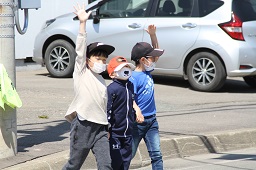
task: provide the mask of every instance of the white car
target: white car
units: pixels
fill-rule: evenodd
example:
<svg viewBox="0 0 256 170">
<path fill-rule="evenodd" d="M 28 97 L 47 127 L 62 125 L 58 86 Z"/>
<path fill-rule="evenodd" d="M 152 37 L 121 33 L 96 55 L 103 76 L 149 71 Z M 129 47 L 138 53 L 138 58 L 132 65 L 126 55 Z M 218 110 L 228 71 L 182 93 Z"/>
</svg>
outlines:
<svg viewBox="0 0 256 170">
<path fill-rule="evenodd" d="M 93 10 L 92 18 L 87 21 L 88 43 L 95 42 L 102 42 L 113 45 L 116 49 L 109 58 L 119 55 L 130 59 L 131 51 L 132 47 L 138 42 L 143 41 L 151 43 L 149 35 L 144 30 L 150 24 L 155 24 L 157 28 L 157 35 L 160 48 L 165 49 L 165 53 L 161 57 L 157 63 L 157 67 L 153 73 L 157 75 L 176 76 L 183 77 L 188 80 L 194 90 L 203 91 L 218 91 L 223 85 L 227 76 L 234 77 L 243 77 L 246 83 L 255 88 L 256 86 L 256 0 L 98 0 L 88 5 L 86 10 Z M 75 50 L 75 42 L 78 32 L 79 22 L 73 12 L 47 21 L 35 40 L 33 60 L 45 64 L 50 74 L 55 77 L 71 77 L 72 75 L 76 55 Z"/>
</svg>

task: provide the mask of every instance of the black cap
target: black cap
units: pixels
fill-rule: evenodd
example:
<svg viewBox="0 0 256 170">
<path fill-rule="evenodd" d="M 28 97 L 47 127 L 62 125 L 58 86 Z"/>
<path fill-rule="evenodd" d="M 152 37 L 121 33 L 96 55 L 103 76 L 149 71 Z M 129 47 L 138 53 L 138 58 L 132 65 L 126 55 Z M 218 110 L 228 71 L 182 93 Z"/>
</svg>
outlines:
<svg viewBox="0 0 256 170">
<path fill-rule="evenodd" d="M 133 47 L 131 55 L 131 60 L 136 61 L 143 57 L 151 56 L 154 57 L 158 57 L 162 55 L 164 51 L 163 49 L 155 49 L 149 44 L 145 42 L 140 42 L 138 43 Z"/>
<path fill-rule="evenodd" d="M 109 55 L 116 49 L 112 46 L 110 45 L 109 45 L 99 42 L 96 42 L 92 43 L 87 46 L 87 54 L 88 54 L 94 51 L 98 50 L 102 50 L 106 52 L 108 56 Z M 87 56 L 88 58 L 88 55 Z"/>
</svg>

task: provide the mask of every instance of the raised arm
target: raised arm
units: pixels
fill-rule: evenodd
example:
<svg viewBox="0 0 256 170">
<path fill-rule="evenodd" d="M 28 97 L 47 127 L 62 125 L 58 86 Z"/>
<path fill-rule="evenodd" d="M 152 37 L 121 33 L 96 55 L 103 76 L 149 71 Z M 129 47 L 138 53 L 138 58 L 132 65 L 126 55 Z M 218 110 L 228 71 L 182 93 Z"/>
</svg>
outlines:
<svg viewBox="0 0 256 170">
<path fill-rule="evenodd" d="M 77 54 L 75 66 L 75 70 L 73 70 L 77 73 L 80 73 L 86 65 L 86 51 L 87 47 L 86 38 L 86 22 L 88 19 L 91 13 L 91 11 L 87 13 L 85 10 L 85 6 L 84 4 L 82 5 L 76 4 L 78 5 L 74 6 L 75 11 L 74 14 L 77 15 L 80 23 L 79 28 L 79 33 L 77 37 L 76 44 L 76 52 Z"/>
<path fill-rule="evenodd" d="M 159 46 L 156 34 L 156 26 L 152 24 L 153 25 L 150 25 L 149 24 L 148 29 L 144 30 L 150 35 L 151 41 L 151 45 L 152 43 L 153 48 L 159 48 Z"/>
<path fill-rule="evenodd" d="M 75 7 L 74 5 L 75 12 L 73 13 L 77 15 L 80 22 L 79 33 L 84 34 L 86 31 L 86 22 L 88 19 L 91 13 L 91 11 L 88 12 L 88 14 L 85 10 L 85 4 L 82 5 L 78 4 Z"/>
</svg>

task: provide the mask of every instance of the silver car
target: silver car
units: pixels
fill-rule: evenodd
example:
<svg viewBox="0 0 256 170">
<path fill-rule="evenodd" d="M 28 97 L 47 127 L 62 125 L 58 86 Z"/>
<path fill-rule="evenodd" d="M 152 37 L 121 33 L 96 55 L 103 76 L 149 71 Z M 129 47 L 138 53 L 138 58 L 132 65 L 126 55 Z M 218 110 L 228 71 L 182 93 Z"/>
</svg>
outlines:
<svg viewBox="0 0 256 170">
<path fill-rule="evenodd" d="M 252 87 L 256 87 L 256 0 L 98 0 L 88 5 L 87 10 L 93 10 L 92 18 L 87 21 L 88 43 L 99 41 L 113 45 L 116 49 L 110 58 L 117 55 L 130 59 L 131 50 L 136 42 L 145 41 L 150 43 L 150 38 L 144 30 L 150 24 L 155 24 L 157 28 L 157 35 L 160 47 L 166 51 L 157 62 L 157 67 L 153 73 L 157 75 L 175 76 L 182 77 L 188 80 L 192 88 L 199 91 L 216 91 L 220 89 L 225 82 L 227 76 L 232 77 L 243 77 L 246 83 Z M 57 77 L 68 77 L 72 76 L 76 54 L 75 51 L 75 42 L 78 31 L 79 22 L 75 15 L 71 13 L 47 21 L 41 31 L 36 38 L 34 48 L 34 61 L 40 62 L 46 65 L 47 69 L 52 76 Z"/>
</svg>

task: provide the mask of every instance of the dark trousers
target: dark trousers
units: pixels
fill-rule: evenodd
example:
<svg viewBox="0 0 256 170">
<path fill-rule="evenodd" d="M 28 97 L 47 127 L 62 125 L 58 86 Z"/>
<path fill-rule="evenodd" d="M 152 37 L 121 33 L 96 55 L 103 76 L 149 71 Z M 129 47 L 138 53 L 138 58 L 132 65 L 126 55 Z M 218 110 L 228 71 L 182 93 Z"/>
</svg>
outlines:
<svg viewBox="0 0 256 170">
<path fill-rule="evenodd" d="M 132 157 L 132 137 L 110 137 L 109 141 L 110 147 L 110 153 L 112 161 L 112 166 L 113 170 L 128 170 L 129 168 Z"/>
<path fill-rule="evenodd" d="M 112 170 L 111 166 L 111 162 L 109 144 L 106 131 L 104 125 L 102 125 L 87 121 L 80 121 L 76 118 L 72 121 L 71 125 L 70 140 L 70 157 L 68 161 L 64 167 L 63 166 L 63 170 L 78 170 L 80 169 L 89 153 L 90 149 L 96 158 L 97 164 L 99 170 Z"/>
</svg>

